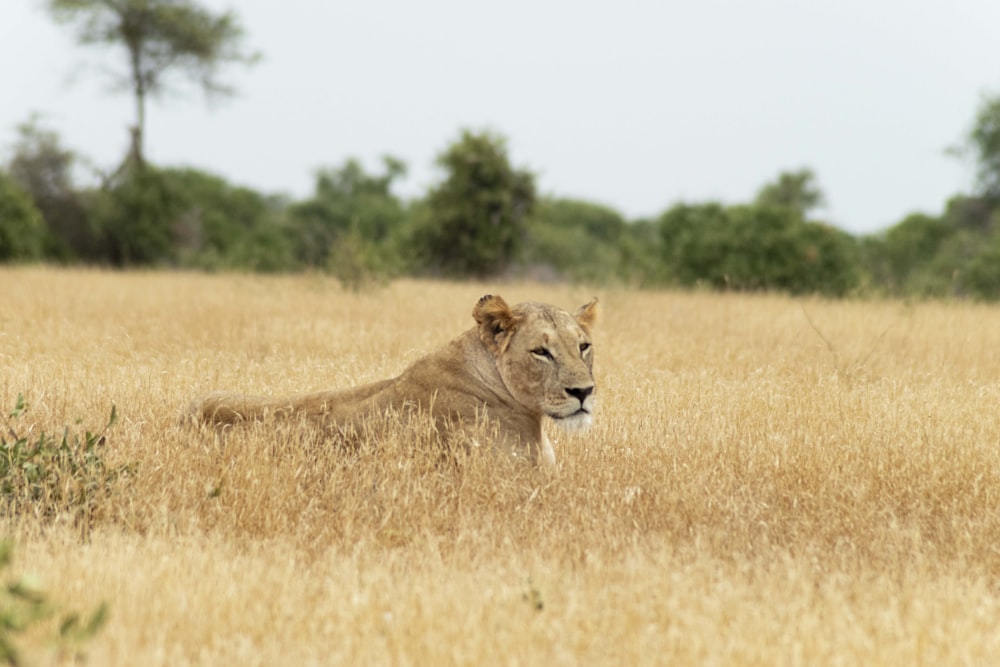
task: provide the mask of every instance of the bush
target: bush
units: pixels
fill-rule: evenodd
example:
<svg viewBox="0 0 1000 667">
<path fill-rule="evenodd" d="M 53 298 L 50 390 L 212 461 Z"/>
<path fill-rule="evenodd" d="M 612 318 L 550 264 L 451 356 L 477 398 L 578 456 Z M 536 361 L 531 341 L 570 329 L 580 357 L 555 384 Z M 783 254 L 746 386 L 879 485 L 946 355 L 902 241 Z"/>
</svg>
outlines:
<svg viewBox="0 0 1000 667">
<path fill-rule="evenodd" d="M 177 261 L 180 265 L 208 269 L 228 268 L 273 271 L 288 269 L 294 265 L 290 243 L 278 222 L 284 203 L 278 199 L 266 197 L 251 189 L 233 185 L 220 177 L 194 169 L 164 169 L 160 173 L 175 200 L 169 229 L 177 249 Z"/>
<path fill-rule="evenodd" d="M 352 230 L 342 236 L 334 246 L 327 262 L 327 271 L 336 277 L 342 286 L 356 292 L 385 284 L 393 271 L 392 267 L 387 266 L 378 248 L 373 243 L 362 238 L 358 231 Z"/>
<path fill-rule="evenodd" d="M 514 169 L 509 162 L 505 140 L 496 134 L 464 131 L 459 139 L 437 158 L 437 163 L 445 172 L 445 179 L 432 189 L 420 209 L 422 214 L 417 224 L 414 240 L 423 268 L 430 273 L 454 277 L 485 277 L 503 273 L 520 254 L 529 218 L 535 203 L 534 175 L 527 171 Z"/>
<path fill-rule="evenodd" d="M 621 280 L 627 284 L 642 287 L 651 287 L 659 285 L 670 284 L 669 271 L 662 261 L 664 254 L 661 240 L 655 220 L 641 219 L 630 222 L 625 226 L 620 243 L 621 247 L 621 256 L 618 274 Z"/>
<path fill-rule="evenodd" d="M 33 437 L 19 434 L 13 424 L 26 410 L 23 396 L 19 396 L 14 409 L 8 416 L 7 434 L 0 436 L 0 498 L 5 516 L 30 516 L 43 520 L 52 520 L 58 517 L 68 517 L 86 534 L 118 479 L 129 471 L 129 466 L 107 467 L 103 458 L 104 433 L 116 422 L 116 411 L 113 406 L 107 423 L 100 433 L 87 432 L 82 437 L 66 428 L 60 437 L 42 432 Z"/>
<path fill-rule="evenodd" d="M 854 236 L 825 223 L 807 221 L 797 231 L 798 259 L 795 263 L 795 270 L 788 289 L 793 293 L 813 293 L 839 297 L 844 296 L 857 289 L 861 282 L 860 247 Z"/>
<path fill-rule="evenodd" d="M 0 261 L 12 261 L 35 260 L 41 258 L 45 235 L 45 228 L 41 214 L 33 204 L 29 196 L 18 187 L 9 176 L 0 171 Z"/>
<path fill-rule="evenodd" d="M 561 276 L 574 281 L 605 282 L 616 279 L 620 274 L 623 262 L 622 240 L 626 223 L 620 214 L 609 208 L 583 201 L 547 198 L 539 202 L 528 226 L 523 261 L 529 267 L 550 266 Z"/>
<path fill-rule="evenodd" d="M 818 293 L 834 296 L 845 295 L 858 284 L 858 250 L 853 237 L 824 224 L 804 221 L 798 211 L 790 207 L 766 205 L 750 205 L 727 207 L 712 203 L 703 205 L 678 205 L 666 212 L 659 222 L 666 274 L 680 286 L 708 285 L 718 289 L 755 290 L 778 290 L 793 293 Z"/>
<path fill-rule="evenodd" d="M 94 259 L 98 239 L 88 217 L 84 201 L 74 183 L 73 172 L 80 161 L 75 153 L 63 147 L 56 133 L 41 126 L 38 116 L 34 116 L 18 128 L 19 137 L 9 164 L 10 176 L 30 197 L 43 219 L 47 231 L 45 257 L 65 262 L 82 259 Z"/>
<path fill-rule="evenodd" d="M 908 216 L 868 244 L 878 251 L 875 257 L 879 263 L 871 267 L 873 273 L 892 295 L 915 295 L 929 288 L 932 283 L 937 282 L 930 273 L 934 268 L 935 260 L 946 241 L 955 233 L 955 229 L 940 218 L 919 213 Z"/>
<path fill-rule="evenodd" d="M 407 217 L 404 205 L 392 192 L 393 185 L 406 171 L 404 163 L 387 155 L 383 160 L 383 173 L 368 174 L 357 160 L 349 159 L 341 167 L 321 169 L 317 173 L 314 193 L 311 198 L 293 205 L 288 210 L 288 230 L 293 240 L 293 250 L 296 260 L 302 265 L 330 270 L 344 283 L 367 283 L 393 273 L 393 266 L 400 263 L 397 244 Z"/>
<path fill-rule="evenodd" d="M 178 198 L 164 174 L 151 166 L 127 170 L 118 181 L 108 188 L 90 193 L 89 202 L 91 215 L 101 239 L 100 259 L 121 267 L 157 264 L 173 264 L 177 253 L 171 225 L 179 218 L 181 210 Z"/>
<path fill-rule="evenodd" d="M 1000 300 L 1000 230 L 984 241 L 979 251 L 968 262 L 962 276 L 962 284 L 965 292 L 978 299 L 993 301 Z"/>
</svg>

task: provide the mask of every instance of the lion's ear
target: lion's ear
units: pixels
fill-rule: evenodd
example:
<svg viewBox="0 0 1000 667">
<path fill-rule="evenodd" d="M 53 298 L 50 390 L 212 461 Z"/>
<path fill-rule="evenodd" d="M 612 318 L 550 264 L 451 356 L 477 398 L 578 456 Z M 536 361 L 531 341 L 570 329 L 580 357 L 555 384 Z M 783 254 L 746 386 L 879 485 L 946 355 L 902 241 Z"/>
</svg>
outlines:
<svg viewBox="0 0 1000 667">
<path fill-rule="evenodd" d="M 577 321 L 584 330 L 589 333 L 596 322 L 597 316 L 597 306 L 598 300 L 595 296 L 590 302 L 580 307 L 575 313 L 574 316 Z"/>
<path fill-rule="evenodd" d="M 496 354 L 505 350 L 517 323 L 517 319 L 509 306 L 500 296 L 486 295 L 480 298 L 473 311 L 473 316 L 479 327 L 480 338 L 486 346 L 492 353 Z"/>
</svg>

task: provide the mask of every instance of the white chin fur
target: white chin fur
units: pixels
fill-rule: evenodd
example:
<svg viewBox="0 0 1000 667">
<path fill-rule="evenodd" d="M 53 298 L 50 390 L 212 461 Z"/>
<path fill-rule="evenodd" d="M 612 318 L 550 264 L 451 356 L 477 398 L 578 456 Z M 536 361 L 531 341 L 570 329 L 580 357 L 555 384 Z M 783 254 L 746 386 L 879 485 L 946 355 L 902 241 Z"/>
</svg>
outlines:
<svg viewBox="0 0 1000 667">
<path fill-rule="evenodd" d="M 588 429 L 592 423 L 592 414 L 588 413 L 579 413 L 572 416 L 553 420 L 557 424 L 565 431 L 580 431 Z"/>
</svg>

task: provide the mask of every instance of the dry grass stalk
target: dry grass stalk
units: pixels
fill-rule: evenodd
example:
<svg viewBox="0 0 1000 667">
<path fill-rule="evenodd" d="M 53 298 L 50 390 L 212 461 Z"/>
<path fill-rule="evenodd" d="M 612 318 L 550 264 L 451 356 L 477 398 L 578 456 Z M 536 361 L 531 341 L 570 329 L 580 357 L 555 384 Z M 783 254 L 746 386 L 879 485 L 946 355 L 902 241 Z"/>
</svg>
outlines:
<svg viewBox="0 0 1000 667">
<path fill-rule="evenodd" d="M 551 475 L 475 451 L 441 453 L 427 424 L 415 423 L 349 451 L 330 446 L 323 434 L 298 423 L 263 424 L 222 430 L 179 428 L 176 417 L 193 396 L 215 388 L 281 395 L 386 378 L 471 325 L 471 306 L 485 292 L 573 307 L 593 294 L 573 288 L 400 282 L 360 297 L 319 276 L 276 278 L 18 268 L 0 271 L 0 407 L 7 411 L 21 391 L 29 402 L 28 428 L 54 430 L 80 419 L 97 428 L 113 403 L 120 415 L 105 444 L 109 465 L 135 464 L 129 486 L 111 497 L 86 541 L 70 529 L 24 519 L 7 522 L 19 545 L 20 563 L 78 608 L 108 599 L 112 619 L 89 650 L 95 664 L 651 664 L 990 664 L 1000 661 L 1000 417 L 1000 310 L 983 305 L 805 301 L 776 296 L 599 292 L 604 311 L 595 333 L 599 409 L 590 433 L 555 436 L 560 470 Z"/>
</svg>

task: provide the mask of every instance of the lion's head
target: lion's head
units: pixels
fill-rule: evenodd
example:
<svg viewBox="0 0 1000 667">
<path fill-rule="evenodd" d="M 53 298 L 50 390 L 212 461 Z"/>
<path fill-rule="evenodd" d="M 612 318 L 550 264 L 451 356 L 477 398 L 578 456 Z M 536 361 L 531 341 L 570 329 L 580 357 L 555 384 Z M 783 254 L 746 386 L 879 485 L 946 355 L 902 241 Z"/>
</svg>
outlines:
<svg viewBox="0 0 1000 667">
<path fill-rule="evenodd" d="M 564 427 L 572 429 L 587 428 L 591 423 L 594 406 L 593 349 L 590 332 L 596 318 L 596 299 L 583 306 L 574 315 L 550 305 L 535 303 L 522 303 L 511 308 L 500 296 L 486 295 L 479 300 L 473 312 L 479 331 L 480 338 L 493 357 L 501 379 L 512 396 L 523 406 L 538 415 L 547 415 Z"/>
</svg>

